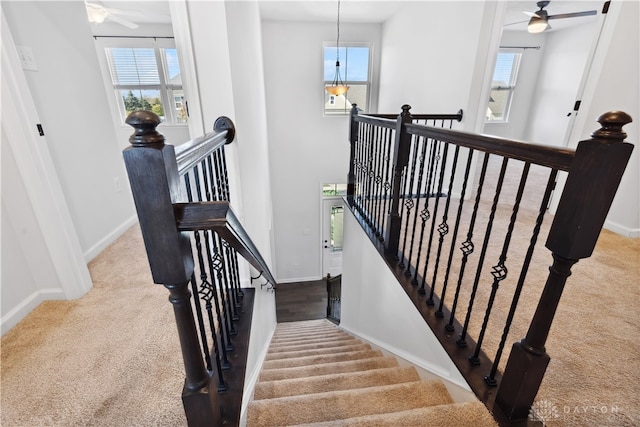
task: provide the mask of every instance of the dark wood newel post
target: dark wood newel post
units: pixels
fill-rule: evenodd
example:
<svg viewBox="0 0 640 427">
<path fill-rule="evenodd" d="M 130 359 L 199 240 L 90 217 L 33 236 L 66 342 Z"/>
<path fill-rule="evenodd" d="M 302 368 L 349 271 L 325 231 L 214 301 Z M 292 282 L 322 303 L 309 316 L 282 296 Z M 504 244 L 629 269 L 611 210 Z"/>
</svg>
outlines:
<svg viewBox="0 0 640 427">
<path fill-rule="evenodd" d="M 406 104 L 401 107 L 402 111 L 398 117 L 395 132 L 394 148 L 392 161 L 393 169 L 393 176 L 391 194 L 391 205 L 386 224 L 385 237 L 385 254 L 388 256 L 396 256 L 398 252 L 401 228 L 401 219 L 399 209 L 401 191 L 402 177 L 409 160 L 411 136 L 404 131 L 404 125 L 412 122 L 412 117 L 410 113 L 411 106 Z"/>
<path fill-rule="evenodd" d="M 350 116 L 350 129 L 349 133 L 350 137 L 350 159 L 349 170 L 347 180 L 347 199 L 352 205 L 355 192 L 355 176 L 354 163 L 356 151 L 356 146 L 358 139 L 359 127 L 355 119 L 358 114 L 357 104 L 352 104 Z"/>
<path fill-rule="evenodd" d="M 173 146 L 165 144 L 164 136 L 155 129 L 160 123 L 159 117 L 150 111 L 138 111 L 130 114 L 125 121 L 136 130 L 129 140 L 132 145 L 124 150 L 123 155 L 154 282 L 163 285 L 169 289 L 179 336 L 185 370 L 185 385 L 182 396 L 189 425 L 220 425 L 220 415 L 215 403 L 216 395 L 208 393 L 210 378 L 204 364 L 190 300 L 191 294 L 187 286 L 194 269 L 189 235 L 178 231 L 173 203 L 182 201 L 180 180 Z"/>
<path fill-rule="evenodd" d="M 579 142 L 569 173 L 545 246 L 552 252 L 553 263 L 541 297 L 525 338 L 513 345 L 496 397 L 496 405 L 509 419 L 518 420 L 527 418 L 550 359 L 546 352 L 545 345 L 562 292 L 573 265 L 581 259 L 591 256 L 612 202 L 633 149 L 633 145 L 623 142 L 626 135 L 622 130 L 623 126 L 632 121 L 630 116 L 623 112 L 613 111 L 604 114 L 597 119 L 602 128 L 592 133 L 592 139 Z"/>
</svg>

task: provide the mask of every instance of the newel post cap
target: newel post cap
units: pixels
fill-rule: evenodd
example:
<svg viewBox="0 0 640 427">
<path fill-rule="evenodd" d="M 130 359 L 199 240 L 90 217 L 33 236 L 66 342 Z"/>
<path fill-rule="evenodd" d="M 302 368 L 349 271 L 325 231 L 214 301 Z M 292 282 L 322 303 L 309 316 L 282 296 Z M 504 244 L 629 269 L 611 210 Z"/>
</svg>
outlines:
<svg viewBox="0 0 640 427">
<path fill-rule="evenodd" d="M 633 121 L 632 120 L 631 116 L 622 111 L 610 111 L 599 116 L 597 120 L 602 127 L 598 130 L 595 131 L 590 135 L 594 138 L 600 139 L 621 141 L 625 139 L 627 135 L 622 129 L 623 126 Z"/>
<path fill-rule="evenodd" d="M 157 132 L 156 128 L 161 122 L 160 118 L 154 113 L 150 111 L 140 110 L 129 114 L 125 121 L 126 123 L 134 128 L 134 134 L 130 135 L 129 142 L 136 147 L 141 147 L 153 145 L 164 145 L 165 138 L 161 133 Z"/>
</svg>

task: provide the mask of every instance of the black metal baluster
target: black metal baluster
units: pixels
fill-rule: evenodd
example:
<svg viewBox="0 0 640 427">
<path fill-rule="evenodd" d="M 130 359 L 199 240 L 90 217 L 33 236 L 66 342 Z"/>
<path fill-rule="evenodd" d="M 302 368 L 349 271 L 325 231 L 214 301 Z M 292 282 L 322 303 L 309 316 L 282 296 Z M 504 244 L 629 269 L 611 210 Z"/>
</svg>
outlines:
<svg viewBox="0 0 640 427">
<path fill-rule="evenodd" d="M 460 248 L 463 254 L 456 290 L 450 316 L 449 321 L 445 327 L 447 331 L 454 331 L 453 323 L 459 296 L 461 285 L 469 255 L 473 253 L 474 249 L 474 245 L 472 241 L 474 228 L 485 177 L 490 154 L 486 151 L 484 158 L 478 185 L 478 188 L 466 240 L 462 244 Z M 462 341 L 458 344 L 466 347 L 466 341 Z"/>
<path fill-rule="evenodd" d="M 430 182 L 428 190 L 427 188 L 428 197 L 435 196 L 435 200 L 431 224 L 431 228 L 429 234 L 429 241 L 428 241 L 426 258 L 424 268 L 421 285 L 419 291 L 421 295 L 426 293 L 425 289 L 427 272 L 429 264 L 433 239 L 435 227 L 435 218 L 437 214 L 439 202 L 439 194 L 436 194 L 433 190 L 433 186 L 436 182 L 430 176 Z M 433 159 L 433 167 L 430 173 L 433 176 L 438 168 L 438 165 L 441 159 L 440 151 L 441 149 L 441 141 L 436 140 L 435 143 L 437 153 Z M 430 296 L 426 302 L 428 305 L 432 305 L 433 285 L 432 283 Z M 445 167 L 441 163 L 440 168 L 441 172 Z"/>
<path fill-rule="evenodd" d="M 232 247 L 226 240 L 222 239 L 226 260 L 227 272 L 229 276 L 230 285 L 231 291 L 234 296 L 234 305 L 236 309 L 240 309 L 242 305 L 239 300 L 240 296 L 240 285 L 238 272 L 237 267 L 237 259 L 234 259 L 235 253 Z"/>
<path fill-rule="evenodd" d="M 231 367 L 227 354 L 227 349 L 229 341 L 229 331 L 224 321 L 215 285 L 207 282 L 207 287 L 204 282 L 201 287 L 206 297 L 209 302 L 208 307 L 210 313 L 210 302 L 213 297 L 216 313 L 216 319 L 220 333 L 221 343 L 222 369 L 227 370 Z M 212 262 L 211 240 L 212 242 L 211 232 L 205 230 L 203 233 L 210 275 L 212 283 L 214 280 L 214 273 L 215 269 Z M 203 201 L 199 169 L 198 165 L 193 167 L 194 175 L 194 179 L 196 186 L 196 190 L 197 200 Z M 213 319 L 213 315 L 209 315 L 209 320 L 211 331 L 216 331 Z"/>
<path fill-rule="evenodd" d="M 530 167 L 530 163 L 526 162 L 524 166 L 510 220 L 503 244 L 502 252 L 499 258 L 498 264 L 492 267 L 492 275 L 494 279 L 492 284 L 492 288 L 488 302 L 478 340 L 473 354 L 469 359 L 472 363 L 476 365 L 480 364 L 479 357 L 480 348 L 481 348 L 492 309 L 499 286 L 500 282 L 507 278 L 508 270 L 506 266 L 507 254 L 516 220 L 520 204 L 526 183 Z"/>
<path fill-rule="evenodd" d="M 383 210 L 382 223 L 382 227 L 383 232 L 380 237 L 380 241 L 384 241 L 384 231 L 386 228 L 386 218 L 388 211 L 387 206 L 388 208 L 389 191 L 391 187 L 390 179 L 392 175 L 391 168 L 391 159 L 390 161 L 392 143 L 394 136 L 392 130 L 387 130 L 387 137 L 385 143 L 386 150 L 385 161 L 385 171 L 383 187 L 384 189 Z"/>
<path fill-rule="evenodd" d="M 421 220 L 420 241 L 414 275 L 412 280 L 412 284 L 417 285 L 418 281 L 417 278 L 424 240 L 424 233 L 426 226 L 426 222 L 432 217 L 429 209 L 430 199 L 429 195 L 430 191 L 431 183 L 433 176 L 435 154 L 436 152 L 436 145 L 433 140 L 431 140 L 428 157 L 429 159 L 427 167 L 428 171 L 427 176 L 427 182 L 424 190 L 425 196 L 424 208 L 420 213 Z M 422 280 L 421 286 L 419 289 L 419 294 L 424 294 L 424 280 Z M 424 140 L 428 143 L 429 139 L 427 138 Z"/>
<path fill-rule="evenodd" d="M 362 123 L 359 128 L 360 135 L 358 139 L 358 159 L 356 167 L 357 169 L 357 182 L 358 204 L 360 213 L 364 216 L 364 188 L 365 184 L 363 175 L 364 167 L 364 162 L 366 139 L 366 124 Z"/>
<path fill-rule="evenodd" d="M 231 201 L 230 193 L 230 189 L 228 177 L 228 173 L 226 161 L 225 147 L 221 146 L 216 152 L 216 153 L 220 160 L 220 169 L 222 185 L 223 192 L 224 196 L 223 200 Z"/>
<path fill-rule="evenodd" d="M 434 305 L 433 296 L 437 281 L 437 275 L 439 267 L 444 238 L 449 233 L 449 226 L 447 222 L 451 196 L 451 185 L 453 182 L 457 165 L 459 146 L 456 145 L 449 183 L 449 189 L 443 212 L 442 221 L 438 226 L 439 240 L 433 274 L 431 289 L 427 304 Z M 448 152 L 449 143 L 445 143 L 445 147 L 443 155 L 443 162 L 440 174 L 440 181 L 438 189 L 438 201 L 442 192 L 445 169 Z M 444 287 L 440 297 L 441 301 L 444 299 L 445 293 Z M 442 313 L 435 312 L 437 317 L 442 317 Z M 435 208 L 437 211 L 437 202 Z"/>
<path fill-rule="evenodd" d="M 417 226 L 422 185 L 423 181 L 425 165 L 426 153 L 428 142 L 428 138 L 421 138 L 416 136 L 414 139 L 414 144 L 418 146 L 422 145 L 422 149 L 415 150 L 420 152 L 420 155 L 417 160 L 419 161 L 419 168 L 416 192 L 416 204 L 414 212 L 413 228 L 412 229 L 411 240 L 409 248 L 409 255 L 407 258 L 407 266 L 405 272 L 404 271 L 405 276 L 411 276 L 411 263 L 414 247 L 416 231 Z M 418 265 L 416 262 L 414 270 L 418 272 Z M 422 242 L 422 236 L 419 241 Z M 426 198 L 428 201 L 428 196 Z"/>
<path fill-rule="evenodd" d="M 528 248 L 514 293 L 501 338 L 495 358 L 489 375 L 485 377 L 485 382 L 492 387 L 497 385 L 495 377 L 506 341 L 515 313 L 528 270 L 534 251 L 550 198 L 555 185 L 557 174 L 557 170 L 553 169 L 550 174 L 533 231 Z"/>
<path fill-rule="evenodd" d="M 444 317 L 443 308 L 448 282 L 450 272 L 458 233 L 466 189 L 473 156 L 473 150 L 469 151 L 463 180 L 456 219 L 451 239 L 451 244 L 443 286 L 443 288 L 440 299 L 440 303 L 435 313 L 436 317 Z M 449 191 L 449 198 L 451 197 L 456 167 L 460 146 L 456 145 L 454 160 L 450 182 Z"/>
<path fill-rule="evenodd" d="M 375 224 L 373 215 L 374 209 L 374 180 L 375 170 L 374 172 L 375 143 L 376 127 L 371 126 L 368 143 L 367 158 L 367 218 L 370 229 L 375 231 Z"/>
<path fill-rule="evenodd" d="M 457 343 L 461 347 L 466 347 L 466 335 L 468 328 L 480 277 L 486 253 L 496 211 L 508 161 L 507 157 L 504 156 L 501 169 L 496 187 L 495 194 L 490 213 L 486 229 L 482 247 L 479 257 L 478 265 L 475 278 L 473 284 L 471 296 L 470 296 L 464 325 Z"/>
<path fill-rule="evenodd" d="M 381 227 L 382 219 L 381 210 L 381 192 L 382 174 L 381 170 L 382 166 L 382 150 L 384 129 L 378 126 L 378 133 L 376 139 L 375 173 L 374 179 L 375 185 L 375 204 L 374 209 L 375 225 L 375 234 L 378 239 L 383 234 L 383 230 Z"/>
<path fill-rule="evenodd" d="M 409 176 L 408 185 L 405 189 L 405 193 L 409 197 L 404 199 L 404 203 L 406 210 L 404 235 L 399 266 L 401 268 L 405 268 L 404 259 L 405 261 L 406 247 L 408 238 L 408 234 L 411 212 L 411 211 L 415 204 L 413 197 L 415 170 L 417 165 L 418 157 L 418 150 L 419 144 L 416 140 L 416 138 L 412 138 L 413 151 L 410 159 L 411 171 Z M 407 259 L 407 263 L 406 267 L 410 269 L 410 260 Z M 404 183 L 407 183 L 406 179 Z"/>
<path fill-rule="evenodd" d="M 191 279 L 191 286 L 194 297 L 194 301 L 200 334 L 206 366 L 208 371 L 212 371 L 212 366 L 209 348 L 201 305 L 199 301 L 200 292 L 199 291 L 195 276 L 195 269 Z M 203 282 L 207 282 L 207 277 L 202 256 L 202 251 L 199 231 L 194 231 L 194 235 L 196 244 L 196 252 L 199 263 L 200 271 L 200 277 Z M 187 172 L 184 177 L 185 183 L 185 188 L 187 193 L 188 201 L 192 202 L 193 200 L 189 175 Z M 219 372 L 220 370 L 217 348 L 217 341 L 214 333 L 213 337 L 214 345 L 216 349 L 216 361 Z"/>
</svg>

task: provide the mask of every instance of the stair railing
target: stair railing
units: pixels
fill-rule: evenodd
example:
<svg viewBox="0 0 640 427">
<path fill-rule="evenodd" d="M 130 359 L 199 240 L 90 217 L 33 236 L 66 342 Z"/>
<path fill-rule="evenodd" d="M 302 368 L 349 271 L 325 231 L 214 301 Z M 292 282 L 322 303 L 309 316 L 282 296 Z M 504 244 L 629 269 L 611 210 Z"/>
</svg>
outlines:
<svg viewBox="0 0 640 427">
<path fill-rule="evenodd" d="M 350 130 L 351 158 L 348 179 L 347 202 L 401 284 L 473 390 L 502 424 L 527 418 L 550 359 L 545 349 L 545 344 L 562 291 L 574 263 L 591 255 L 634 146 L 623 141 L 626 135 L 621 128 L 632 119 L 625 112 L 608 112 L 597 119 L 602 128 L 592 133 L 592 139 L 580 142 L 575 150 L 533 144 L 453 130 L 453 122 L 462 120 L 462 111 L 455 115 L 411 116 L 409 105 L 403 105 L 401 114 L 393 120 L 391 115 L 359 115 L 355 104 L 352 109 Z M 551 252 L 553 263 L 525 338 L 513 345 L 503 374 L 498 370 L 528 271 L 556 181 L 557 173 L 568 172 L 568 177 L 545 244 Z M 501 283 L 508 278 L 513 284 L 513 294 L 506 298 L 509 313 L 494 313 Z M 489 321 L 496 318 L 500 321 L 495 336 L 500 338 L 493 358 L 487 355 L 482 345 L 490 332 Z M 473 311 L 479 286 L 486 282 L 490 291 L 484 303 L 484 312 Z M 527 253 L 515 254 L 509 250 L 512 239 L 529 238 Z M 526 188 L 529 173 L 542 174 L 547 183 L 545 188 Z M 524 199 L 537 208 L 529 219 L 521 213 Z M 477 180 L 471 174 L 474 155 L 482 162 Z M 509 225 L 495 233 L 491 233 L 498 215 Z M 516 182 L 516 194 L 504 194 L 505 181 Z M 500 163 L 500 172 L 493 177 L 488 165 Z M 474 275 L 464 275 L 472 264 L 476 265 Z M 519 266 L 518 276 L 508 276 Z M 415 123 L 418 116 L 427 123 Z M 506 173 L 515 167 L 516 175 Z"/>
<path fill-rule="evenodd" d="M 341 317 L 341 281 L 342 275 L 332 276 L 328 273 L 325 279 L 327 286 L 327 301 L 326 318 L 339 325 Z"/>
<path fill-rule="evenodd" d="M 233 141 L 235 134 L 234 124 L 226 117 L 217 118 L 212 132 L 177 147 L 165 143 L 165 138 L 155 129 L 160 123 L 158 116 L 148 110 L 130 113 L 125 122 L 136 130 L 129 140 L 131 144 L 123 154 L 154 283 L 164 285 L 170 292 L 169 300 L 173 305 L 185 370 L 185 381 L 182 396 L 187 421 L 190 426 L 238 424 L 243 387 L 254 294 L 254 288 L 241 288 L 237 254 L 241 255 L 272 284 L 276 283 L 265 261 L 230 207 L 229 185 L 224 147 Z"/>
</svg>

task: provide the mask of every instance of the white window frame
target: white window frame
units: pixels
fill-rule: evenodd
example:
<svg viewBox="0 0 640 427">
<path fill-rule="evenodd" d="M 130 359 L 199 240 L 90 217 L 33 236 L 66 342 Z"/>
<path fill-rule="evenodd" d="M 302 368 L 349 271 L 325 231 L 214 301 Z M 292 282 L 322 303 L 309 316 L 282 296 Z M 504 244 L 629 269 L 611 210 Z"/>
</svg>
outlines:
<svg viewBox="0 0 640 427">
<path fill-rule="evenodd" d="M 184 81 L 181 86 L 167 84 L 165 73 L 165 59 L 159 49 L 176 49 L 174 38 L 158 37 L 138 38 L 116 37 L 104 37 L 96 36 L 96 48 L 106 90 L 111 95 L 107 97 L 114 121 L 117 126 L 128 127 L 125 123 L 126 113 L 124 104 L 121 100 L 121 90 L 138 89 L 142 86 L 134 86 L 122 85 L 114 86 L 106 51 L 107 48 L 154 48 L 160 81 L 159 85 L 145 86 L 150 90 L 159 90 L 165 118 L 161 126 L 186 127 L 188 122 L 177 122 L 177 116 L 173 92 L 175 90 L 184 92 Z"/>
<path fill-rule="evenodd" d="M 519 57 L 516 62 L 516 70 L 514 74 L 512 71 L 512 81 L 510 81 L 506 87 L 498 86 L 494 86 L 492 79 L 489 95 L 491 96 L 494 90 L 508 91 L 503 114 L 501 119 L 490 120 L 488 116 L 484 122 L 493 124 L 498 123 L 508 123 L 511 110 L 514 93 L 517 85 L 517 80 L 523 56 L 522 52 L 516 49 L 500 48 L 498 54 L 505 53 L 515 54 Z M 495 73 L 495 68 L 497 64 L 497 55 L 496 58 L 496 62 L 493 67 Z M 489 110 L 489 106 L 487 103 L 487 110 Z"/>
<path fill-rule="evenodd" d="M 373 76 L 373 43 L 351 42 L 342 42 L 338 45 L 340 48 L 359 47 L 366 47 L 369 49 L 368 62 L 368 79 L 366 82 L 362 81 L 353 81 L 343 80 L 345 85 L 366 85 L 366 98 L 367 108 L 365 112 L 371 112 L 371 103 L 372 97 L 371 92 Z M 333 81 L 333 76 L 331 81 L 323 80 L 322 90 L 323 92 L 323 102 L 322 106 L 323 116 L 330 117 L 336 116 L 341 117 L 350 114 L 350 110 L 337 112 L 327 113 L 325 106 L 325 101 L 324 92 L 326 92 L 325 87 L 331 85 Z M 325 48 L 335 48 L 337 43 L 333 42 L 323 42 L 321 53 L 322 73 L 324 79 L 324 54 Z M 348 64 L 347 58 L 340 57 L 340 65 L 341 77 L 346 78 L 346 72 Z"/>
</svg>

